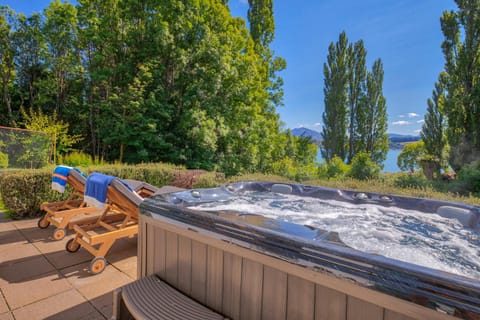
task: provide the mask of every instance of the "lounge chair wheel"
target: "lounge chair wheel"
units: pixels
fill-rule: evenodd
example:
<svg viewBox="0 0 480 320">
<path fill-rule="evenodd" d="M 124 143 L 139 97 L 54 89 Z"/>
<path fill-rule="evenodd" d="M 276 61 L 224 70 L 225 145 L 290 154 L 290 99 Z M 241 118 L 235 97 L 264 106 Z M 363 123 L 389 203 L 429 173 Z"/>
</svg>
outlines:
<svg viewBox="0 0 480 320">
<path fill-rule="evenodd" d="M 65 237 L 66 233 L 66 232 L 64 228 L 56 228 L 54 231 L 53 236 L 55 240 L 61 240 Z"/>
<path fill-rule="evenodd" d="M 80 244 L 78 242 L 77 243 L 73 237 L 72 239 L 68 240 L 66 244 L 66 250 L 69 252 L 73 253 L 77 252 L 80 248 Z"/>
<path fill-rule="evenodd" d="M 89 266 L 89 271 L 93 274 L 98 274 L 102 272 L 105 268 L 107 263 L 105 258 L 103 257 L 95 257 L 91 262 Z"/>
<path fill-rule="evenodd" d="M 41 229 L 45 229 L 49 227 L 50 223 L 46 218 L 47 213 L 43 214 L 39 220 L 38 219 L 37 226 Z"/>
</svg>

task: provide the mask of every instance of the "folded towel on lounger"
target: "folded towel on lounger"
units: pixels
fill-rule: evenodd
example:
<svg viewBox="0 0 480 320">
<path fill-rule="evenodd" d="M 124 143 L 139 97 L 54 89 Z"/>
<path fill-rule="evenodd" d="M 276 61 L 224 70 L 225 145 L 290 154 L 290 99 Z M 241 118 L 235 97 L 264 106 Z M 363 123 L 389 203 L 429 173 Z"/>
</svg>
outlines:
<svg viewBox="0 0 480 320">
<path fill-rule="evenodd" d="M 104 208 L 106 201 L 107 189 L 110 184 L 115 178 L 115 177 L 103 174 L 96 172 L 94 172 L 87 178 L 84 197 L 84 200 L 86 204 L 102 209 Z"/>
<path fill-rule="evenodd" d="M 94 172 L 87 178 L 84 197 L 84 200 L 87 205 L 94 206 L 98 208 L 103 209 L 106 203 L 107 199 L 107 191 L 108 187 L 114 179 L 118 179 L 120 181 L 130 190 L 134 192 L 132 188 L 128 184 L 121 180 L 115 177 L 103 174 L 96 172 Z"/>
<path fill-rule="evenodd" d="M 55 190 L 61 193 L 64 193 L 66 184 L 67 182 L 68 176 L 73 167 L 71 167 L 60 165 L 55 168 L 52 177 L 52 184 L 51 186 L 52 190 Z"/>
<path fill-rule="evenodd" d="M 58 165 L 54 170 L 52 177 L 52 182 L 51 187 L 52 189 L 61 193 L 64 193 L 67 182 L 68 177 L 72 169 L 76 171 L 86 178 L 86 176 L 82 171 L 77 168 L 73 168 L 69 166 L 62 165 Z"/>
</svg>

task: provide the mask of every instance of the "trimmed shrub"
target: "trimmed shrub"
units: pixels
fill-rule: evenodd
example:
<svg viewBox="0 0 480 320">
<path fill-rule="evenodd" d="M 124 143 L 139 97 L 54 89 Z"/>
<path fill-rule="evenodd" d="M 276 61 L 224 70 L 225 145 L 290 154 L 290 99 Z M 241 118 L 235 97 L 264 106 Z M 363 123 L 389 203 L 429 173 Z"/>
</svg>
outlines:
<svg viewBox="0 0 480 320">
<path fill-rule="evenodd" d="M 353 157 L 350 169 L 348 173 L 348 176 L 352 177 L 359 180 L 366 180 L 375 178 L 379 177 L 381 169 L 376 163 L 371 160 L 369 153 L 362 152 L 357 154 Z"/>
<path fill-rule="evenodd" d="M 7 168 L 8 168 L 9 162 L 8 154 L 1 152 L 0 153 L 0 168 L 4 169 Z"/>
<path fill-rule="evenodd" d="M 344 163 L 344 161 L 340 158 L 336 156 L 335 156 L 327 163 L 326 172 L 328 178 L 332 178 L 343 177 L 348 173 L 349 169 L 350 169 L 348 165 Z"/>
<path fill-rule="evenodd" d="M 72 152 L 70 153 L 65 155 L 62 160 L 62 163 L 69 166 L 76 167 L 87 167 L 93 165 L 93 161 L 90 155 L 87 154 L 82 152 Z"/>
<path fill-rule="evenodd" d="M 394 182 L 394 186 L 401 188 L 408 188 L 421 189 L 425 188 L 430 185 L 428 181 L 424 175 L 421 171 L 421 170 L 414 173 L 404 173 L 400 174 L 395 178 Z"/>
<path fill-rule="evenodd" d="M 40 204 L 44 202 L 60 201 L 67 198 L 70 190 L 68 190 L 63 194 L 51 190 L 51 178 L 52 170 L 40 169 L 42 170 L 29 170 L 7 174 L 0 176 L 0 192 L 4 205 L 10 213 L 11 219 L 18 219 L 28 217 L 34 217 L 40 215 Z"/>
<path fill-rule="evenodd" d="M 38 216 L 41 214 L 40 207 L 41 203 L 65 200 L 72 191 L 67 185 L 67 190 L 63 195 L 51 189 L 51 178 L 54 167 L 50 167 L 39 170 L 30 170 L 18 171 L 14 173 L 6 173 L 0 176 L 0 193 L 2 197 L 5 208 L 11 212 L 11 217 L 15 219 Z M 86 174 L 90 174 L 95 171 L 114 176 L 123 179 L 133 179 L 147 182 L 158 187 L 169 185 L 186 188 L 199 187 L 214 187 L 224 183 L 224 177 L 222 173 L 209 172 L 202 170 L 187 170 L 183 167 L 167 164 L 157 164 L 123 165 L 91 166 L 82 169 Z"/>
<path fill-rule="evenodd" d="M 480 159 L 467 165 L 461 169 L 458 173 L 458 177 L 454 184 L 457 191 L 461 194 L 465 195 L 472 194 L 480 197 Z"/>
<path fill-rule="evenodd" d="M 195 178 L 192 183 L 192 187 L 195 188 L 211 188 L 220 186 L 226 183 L 225 176 L 223 173 L 210 172 L 206 172 L 206 173 L 200 175 Z"/>
</svg>

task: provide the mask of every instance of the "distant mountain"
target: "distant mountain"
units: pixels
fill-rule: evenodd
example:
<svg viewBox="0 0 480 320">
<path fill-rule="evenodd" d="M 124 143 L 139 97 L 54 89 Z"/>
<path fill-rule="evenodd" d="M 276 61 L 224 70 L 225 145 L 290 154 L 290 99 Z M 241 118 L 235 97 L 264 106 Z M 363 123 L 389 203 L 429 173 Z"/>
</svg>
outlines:
<svg viewBox="0 0 480 320">
<path fill-rule="evenodd" d="M 317 131 L 302 127 L 300 128 L 295 128 L 291 130 L 291 132 L 293 136 L 302 137 L 310 137 L 314 142 L 318 142 L 322 141 L 322 138 L 321 133 L 317 132 Z"/>
<path fill-rule="evenodd" d="M 420 136 L 396 134 L 391 133 L 388 134 L 389 138 L 389 145 L 391 149 L 403 149 L 404 144 L 408 142 L 414 142 L 420 140 Z M 303 136 L 304 137 L 310 137 L 314 142 L 318 143 L 322 141 L 322 136 L 320 132 L 306 128 L 303 127 L 299 128 L 295 128 L 291 130 L 292 135 L 299 137 Z"/>
<path fill-rule="evenodd" d="M 420 137 L 418 136 L 408 135 L 394 134 L 392 133 L 387 135 L 389 135 L 389 140 L 392 142 L 410 142 L 419 141 L 420 139 Z"/>
</svg>

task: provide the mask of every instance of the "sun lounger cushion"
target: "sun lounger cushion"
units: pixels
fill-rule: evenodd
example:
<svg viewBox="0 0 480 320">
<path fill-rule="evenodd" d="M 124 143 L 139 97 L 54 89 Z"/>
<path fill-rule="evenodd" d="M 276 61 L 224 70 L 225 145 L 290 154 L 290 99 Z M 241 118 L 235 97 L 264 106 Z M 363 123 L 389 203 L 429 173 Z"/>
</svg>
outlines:
<svg viewBox="0 0 480 320">
<path fill-rule="evenodd" d="M 64 193 L 67 182 L 68 176 L 71 174 L 76 175 L 77 179 L 81 177 L 85 180 L 85 176 L 84 175 L 79 169 L 70 167 L 68 166 L 60 165 L 55 168 L 52 177 L 52 183 L 51 185 L 52 189 L 61 193 Z"/>
<path fill-rule="evenodd" d="M 112 181 L 112 186 L 119 192 L 127 199 L 137 207 L 141 204 L 144 199 L 134 192 L 130 186 L 123 181 L 119 180 L 120 179 L 116 179 Z"/>
<path fill-rule="evenodd" d="M 155 193 L 158 189 L 158 188 L 146 182 L 132 179 L 124 179 L 123 181 L 126 183 L 136 192 L 142 189 L 145 189 L 153 193 Z"/>
</svg>

